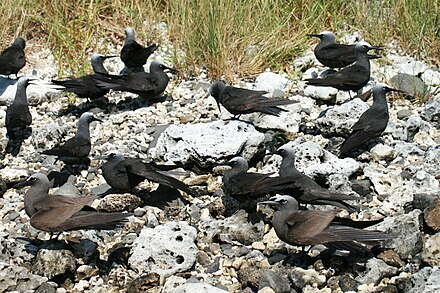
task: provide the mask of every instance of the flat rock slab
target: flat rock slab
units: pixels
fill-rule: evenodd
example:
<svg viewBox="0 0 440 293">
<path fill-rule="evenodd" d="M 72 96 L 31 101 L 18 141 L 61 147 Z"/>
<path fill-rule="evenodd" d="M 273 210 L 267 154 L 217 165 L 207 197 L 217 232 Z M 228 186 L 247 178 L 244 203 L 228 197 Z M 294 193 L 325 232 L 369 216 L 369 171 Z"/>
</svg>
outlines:
<svg viewBox="0 0 440 293">
<path fill-rule="evenodd" d="M 193 124 L 194 125 L 170 125 L 159 137 L 155 147 L 149 149 L 149 154 L 156 160 L 163 160 L 167 162 L 179 163 L 185 165 L 193 163 L 203 168 L 209 167 L 224 163 L 233 157 L 238 156 L 242 156 L 248 160 L 255 156 L 263 148 L 264 135 L 256 130 L 251 124 L 239 121 L 223 121 L 219 120 L 214 122 Z"/>
<path fill-rule="evenodd" d="M 169 276 L 179 272 L 187 271 L 192 267 L 196 259 L 197 248 L 194 242 L 196 235 L 196 229 L 185 222 L 172 222 L 152 228 L 143 228 L 138 238 L 135 240 L 131 256 L 128 261 L 131 268 L 141 273 L 151 272 L 155 272 L 163 276 Z"/>
</svg>

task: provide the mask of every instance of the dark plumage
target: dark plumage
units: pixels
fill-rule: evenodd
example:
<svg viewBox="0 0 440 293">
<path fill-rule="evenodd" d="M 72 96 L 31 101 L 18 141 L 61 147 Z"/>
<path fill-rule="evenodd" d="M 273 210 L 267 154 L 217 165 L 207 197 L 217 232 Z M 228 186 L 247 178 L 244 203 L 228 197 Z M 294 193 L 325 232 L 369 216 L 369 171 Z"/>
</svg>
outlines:
<svg viewBox="0 0 440 293">
<path fill-rule="evenodd" d="M 302 246 L 322 244 L 330 248 L 353 251 L 365 250 L 367 248 L 361 244 L 377 244 L 384 240 L 392 239 L 394 236 L 381 232 L 363 230 L 349 226 L 350 221 L 341 222 L 336 216 L 339 210 L 323 211 L 316 210 L 308 211 L 298 211 L 298 202 L 292 197 L 283 194 L 283 196 L 275 197 L 267 201 L 260 202 L 259 205 L 269 205 L 275 210 L 272 220 L 272 224 L 278 237 L 283 241 L 289 244 Z M 360 225 L 353 222 L 355 226 Z"/>
<path fill-rule="evenodd" d="M 126 66 L 120 74 L 125 74 L 129 72 L 145 72 L 143 67 L 146 63 L 148 58 L 158 47 L 155 43 L 147 47 L 144 47 L 135 41 L 134 36 L 134 29 L 128 26 L 125 30 L 126 35 L 126 39 L 123 47 L 121 51 L 120 57 Z"/>
<path fill-rule="evenodd" d="M 104 89 L 111 89 L 119 91 L 125 91 L 137 94 L 148 101 L 152 102 L 164 92 L 169 82 L 169 78 L 165 71 L 166 70 L 170 70 L 171 72 L 175 72 L 175 70 L 162 64 L 157 61 L 153 61 L 150 66 L 150 73 L 142 72 L 132 72 L 122 75 L 96 74 L 94 78 L 97 84 Z"/>
<path fill-rule="evenodd" d="M 25 45 L 25 40 L 22 38 L 16 38 L 12 45 L 3 51 L 0 56 L 0 74 L 6 75 L 17 74 L 26 64 L 25 51 L 24 53 Z"/>
<path fill-rule="evenodd" d="M 88 75 L 80 77 L 63 80 L 52 80 L 52 83 L 63 86 L 60 90 L 67 92 L 71 92 L 75 93 L 79 97 L 85 99 L 97 99 L 102 97 L 110 91 L 99 86 L 98 86 L 94 77 L 98 74 L 96 73 L 107 74 L 107 71 L 103 65 L 103 63 L 106 59 L 116 57 L 114 56 L 106 56 L 97 54 L 91 57 L 91 63 L 95 74 Z"/>
<path fill-rule="evenodd" d="M 25 186 L 31 186 L 25 193 L 24 200 L 25 211 L 30 218 L 30 224 L 37 229 L 49 232 L 58 232 L 81 229 L 113 229 L 122 225 L 131 214 L 127 213 L 104 213 L 95 211 L 90 207 L 84 210 L 83 208 L 97 198 L 92 195 L 75 198 L 58 195 L 48 195 L 50 184 L 47 176 L 41 173 L 35 173 L 26 181 L 18 184 L 13 187 L 17 188 Z"/>
<path fill-rule="evenodd" d="M 291 180 L 278 177 L 270 177 L 273 173 L 264 174 L 247 172 L 249 167 L 247 161 L 241 157 L 235 157 L 228 162 L 228 165 L 232 167 L 232 169 L 225 173 L 223 177 L 223 188 L 226 193 L 231 196 L 246 196 L 255 197 L 279 190 L 282 190 L 285 186 L 289 184 Z"/>
<path fill-rule="evenodd" d="M 91 146 L 90 131 L 89 126 L 92 121 L 103 121 L 93 116 L 93 114 L 89 112 L 84 112 L 81 116 L 78 121 L 77 127 L 77 131 L 74 137 L 70 138 L 63 144 L 48 150 L 42 152 L 43 154 L 57 156 L 59 160 L 67 162 L 73 162 L 80 161 L 87 158 L 91 150 Z"/>
<path fill-rule="evenodd" d="M 400 92 L 402 91 L 388 87 L 386 84 L 380 83 L 373 86 L 373 103 L 371 107 L 361 115 L 359 119 L 352 127 L 352 132 L 348 138 L 344 142 L 341 146 L 339 153 L 340 156 L 344 156 L 352 150 L 357 148 L 372 138 L 379 136 L 386 128 L 389 120 L 389 116 L 388 105 L 386 99 L 386 94 L 391 91 Z"/>
<path fill-rule="evenodd" d="M 355 45 L 356 57 L 356 62 L 352 65 L 348 67 L 341 69 L 340 71 L 328 74 L 325 78 L 316 78 L 306 79 L 306 83 L 309 85 L 318 86 L 328 86 L 333 87 L 340 90 L 346 90 L 357 91 L 364 87 L 368 82 L 370 78 L 370 64 L 367 52 L 372 49 L 382 49 L 379 47 L 372 46 L 365 42 L 360 42 Z"/>
<path fill-rule="evenodd" d="M 279 148 L 277 152 L 283 159 L 281 164 L 279 173 L 280 177 L 291 178 L 291 183 L 294 188 L 290 189 L 290 186 L 283 190 L 283 193 L 292 196 L 299 202 L 304 204 L 323 205 L 331 205 L 346 209 L 352 212 L 359 211 L 359 208 L 344 202 L 344 200 L 360 200 L 360 197 L 335 191 L 331 191 L 323 188 L 311 178 L 299 172 L 296 168 L 294 162 L 295 158 L 293 150 L 291 146 L 286 145 Z"/>
<path fill-rule="evenodd" d="M 332 68 L 340 68 L 345 67 L 355 62 L 356 58 L 355 45 L 351 45 L 341 44 L 336 43 L 335 35 L 331 32 L 325 31 L 318 34 L 308 34 L 308 36 L 317 37 L 321 40 L 319 44 L 315 47 L 314 52 L 315 56 L 319 62 L 325 66 Z M 368 59 L 373 59 L 380 58 L 380 56 L 374 55 L 368 55 Z"/>
<path fill-rule="evenodd" d="M 145 180 L 149 180 L 161 184 L 181 190 L 195 197 L 198 196 L 197 192 L 193 191 L 185 184 L 177 179 L 164 174 L 159 170 L 159 166 L 156 167 L 151 164 L 144 163 L 141 159 L 135 158 L 126 158 L 120 153 L 116 151 L 112 151 L 106 156 L 107 162 L 102 165 L 103 176 L 109 185 L 118 192 L 127 192 Z"/>
<path fill-rule="evenodd" d="M 10 153 L 14 156 L 17 156 L 19 152 L 24 139 L 28 138 L 31 134 L 32 130 L 29 126 L 31 125 L 32 121 L 32 117 L 29 108 L 27 100 L 26 89 L 29 83 L 28 79 L 25 77 L 20 77 L 17 83 L 17 89 L 16 93 L 15 98 L 12 104 L 8 106 L 6 110 L 5 125 L 7 129 L 7 135 L 9 139 L 5 151 L 6 153 Z"/>
<path fill-rule="evenodd" d="M 234 87 L 232 86 L 226 86 L 222 81 L 217 81 L 211 85 L 209 89 L 209 93 L 216 101 L 220 111 L 220 104 L 224 106 L 228 111 L 234 115 L 238 115 L 258 112 L 270 115 L 279 116 L 282 111 L 288 111 L 277 106 L 290 104 L 298 102 L 283 98 L 274 98 L 270 99 L 262 96 L 268 92 L 262 91 L 257 91 Z"/>
</svg>

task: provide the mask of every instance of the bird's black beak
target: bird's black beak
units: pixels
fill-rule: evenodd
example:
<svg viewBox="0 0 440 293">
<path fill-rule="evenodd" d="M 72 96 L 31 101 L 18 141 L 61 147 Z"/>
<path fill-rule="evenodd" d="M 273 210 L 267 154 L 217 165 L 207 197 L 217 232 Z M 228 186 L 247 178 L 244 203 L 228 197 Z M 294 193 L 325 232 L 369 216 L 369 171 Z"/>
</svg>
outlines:
<svg viewBox="0 0 440 293">
<path fill-rule="evenodd" d="M 386 92 L 393 92 L 404 93 L 404 91 L 393 88 L 387 87 L 385 88 Z"/>
<path fill-rule="evenodd" d="M 20 182 L 12 186 L 13 188 L 18 189 L 26 186 L 30 186 L 32 182 L 28 180 L 26 180 L 21 182 Z"/>
<path fill-rule="evenodd" d="M 91 121 L 97 121 L 102 122 L 104 121 L 100 119 L 93 116 L 92 118 L 91 116 Z"/>
<path fill-rule="evenodd" d="M 102 58 L 106 59 L 118 57 L 117 55 L 104 55 Z"/>
<path fill-rule="evenodd" d="M 382 57 L 383 56 L 377 55 L 366 55 L 369 57 L 367 58 L 371 60 L 372 59 L 378 59 Z"/>
<path fill-rule="evenodd" d="M 312 37 L 316 37 L 321 38 L 321 35 L 319 34 L 308 34 L 305 36 Z"/>
<path fill-rule="evenodd" d="M 173 68 L 163 65 L 164 71 L 164 73 L 166 69 L 168 71 L 172 74 L 176 74 L 179 72 L 174 68 Z"/>
<path fill-rule="evenodd" d="M 375 49 L 376 50 L 384 50 L 384 47 L 382 46 L 370 46 L 369 50 Z"/>
<path fill-rule="evenodd" d="M 257 205 L 266 205 L 272 207 L 277 207 L 282 205 L 281 203 L 275 200 L 272 200 L 268 199 L 270 200 L 259 202 L 258 201 Z"/>
</svg>

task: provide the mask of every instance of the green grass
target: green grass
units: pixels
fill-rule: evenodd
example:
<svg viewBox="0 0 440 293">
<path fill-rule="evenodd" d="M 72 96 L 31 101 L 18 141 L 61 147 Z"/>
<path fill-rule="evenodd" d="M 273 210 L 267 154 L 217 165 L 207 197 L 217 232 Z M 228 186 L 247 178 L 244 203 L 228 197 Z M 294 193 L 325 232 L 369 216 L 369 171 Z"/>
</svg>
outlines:
<svg viewBox="0 0 440 293">
<path fill-rule="evenodd" d="M 243 76 L 249 76 L 268 68 L 275 70 L 285 68 L 316 40 L 306 39 L 305 34 L 326 30 L 350 32 L 359 31 L 370 43 L 383 45 L 396 40 L 405 52 L 412 53 L 435 64 L 439 64 L 440 50 L 439 25 L 440 5 L 438 0 L 411 1 L 407 0 L 352 1 L 344 0 L 294 0 L 290 1 L 278 0 L 135 0 L 128 1 L 114 0 L 44 1 L 2 0 L 0 11 L 4 24 L 0 30 L 0 36 L 4 47 L 16 36 L 21 35 L 27 39 L 38 38 L 47 42 L 58 61 L 60 74 L 81 75 L 91 70 L 87 60 L 92 52 L 106 53 L 108 45 L 115 46 L 123 43 L 123 28 L 129 25 L 134 27 L 138 40 L 161 42 L 160 35 L 153 24 L 162 21 L 168 23 L 169 37 L 177 49 L 185 51 L 185 57 L 176 54 L 173 59 L 183 75 L 190 76 L 196 74 L 202 66 L 208 68 L 212 79 L 223 77 L 230 80 Z"/>
</svg>

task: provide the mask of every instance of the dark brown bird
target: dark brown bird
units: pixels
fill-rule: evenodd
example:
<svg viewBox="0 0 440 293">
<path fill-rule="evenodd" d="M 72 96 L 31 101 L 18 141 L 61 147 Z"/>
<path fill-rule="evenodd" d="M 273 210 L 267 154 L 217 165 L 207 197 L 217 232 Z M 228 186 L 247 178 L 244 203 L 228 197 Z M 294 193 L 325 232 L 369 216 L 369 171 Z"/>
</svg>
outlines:
<svg viewBox="0 0 440 293">
<path fill-rule="evenodd" d="M 329 248 L 359 252 L 367 248 L 361 244 L 370 244 L 368 245 L 378 244 L 384 240 L 392 239 L 394 236 L 378 231 L 369 231 L 347 226 L 351 221 L 346 221 L 343 223 L 336 218 L 337 213 L 341 210 L 321 211 L 316 210 L 308 211 L 298 211 L 298 202 L 292 197 L 284 195 L 278 197 L 274 197 L 267 201 L 260 202 L 259 205 L 267 205 L 271 207 L 275 210 L 272 220 L 272 224 L 278 237 L 283 241 L 289 244 L 301 246 L 322 244 Z M 353 225 L 359 225 L 355 221 Z"/>
<path fill-rule="evenodd" d="M 100 88 L 107 89 L 111 89 L 119 91 L 127 91 L 138 95 L 148 101 L 152 102 L 162 95 L 168 84 L 169 78 L 165 71 L 168 70 L 172 73 L 176 73 L 176 70 L 166 66 L 157 61 L 153 61 L 150 66 L 150 73 L 142 72 L 132 72 L 122 75 L 97 74 L 93 77 Z"/>
<path fill-rule="evenodd" d="M 357 148 L 372 138 L 380 136 L 387 126 L 389 119 L 389 112 L 386 98 L 386 94 L 393 91 L 396 92 L 402 92 L 402 91 L 388 87 L 386 84 L 380 83 L 373 86 L 373 103 L 371 107 L 361 115 L 359 119 L 352 127 L 352 132 L 348 138 L 344 142 L 341 146 L 339 153 L 339 156 L 345 156 L 352 150 Z"/>
<path fill-rule="evenodd" d="M 223 175 L 223 188 L 226 193 L 231 196 L 246 196 L 255 197 L 277 191 L 282 190 L 287 186 L 291 185 L 291 178 L 270 177 L 275 173 L 270 173 L 264 174 L 247 172 L 249 168 L 247 161 L 241 157 L 235 157 L 226 164 L 233 168 Z"/>
<path fill-rule="evenodd" d="M 226 86 L 222 81 L 217 81 L 211 85 L 209 89 L 209 93 L 216 101 L 220 111 L 220 104 L 228 110 L 232 114 L 239 117 L 239 115 L 257 112 L 270 115 L 279 116 L 281 112 L 288 111 L 277 106 L 292 104 L 298 102 L 283 98 L 274 98 L 270 99 L 262 95 L 267 94 L 267 91 L 257 91 L 234 87 L 232 86 Z"/>
<path fill-rule="evenodd" d="M 126 67 L 121 71 L 121 74 L 126 74 L 130 72 L 144 72 L 144 67 L 143 67 L 146 63 L 148 58 L 158 47 L 155 43 L 147 47 L 144 47 L 135 41 L 134 36 L 134 30 L 130 27 L 125 28 L 126 39 L 124 45 L 121 51 L 120 58 L 124 63 Z"/>
<path fill-rule="evenodd" d="M 110 186 L 118 192 L 127 192 L 147 179 L 148 180 L 174 188 L 181 190 L 195 197 L 198 196 L 197 192 L 193 191 L 185 184 L 177 179 L 163 173 L 159 170 L 160 166 L 154 166 L 151 164 L 144 163 L 140 158 L 125 158 L 119 151 L 111 151 L 106 157 L 107 162 L 102 165 L 103 177 Z"/>
<path fill-rule="evenodd" d="M 381 50 L 381 47 L 372 46 L 365 42 L 360 42 L 355 45 L 356 58 L 356 62 L 352 65 L 348 67 L 341 69 L 340 71 L 328 74 L 325 78 L 316 78 L 306 79 L 306 84 L 316 86 L 328 86 L 333 87 L 340 90 L 353 91 L 358 91 L 364 87 L 368 82 L 370 78 L 370 64 L 368 55 L 368 51 L 372 49 L 376 49 Z"/>
<path fill-rule="evenodd" d="M 27 98 L 26 90 L 29 83 L 28 78 L 24 77 L 20 77 L 17 82 L 17 89 L 15 97 L 13 103 L 7 107 L 6 112 L 5 121 L 5 125 L 7 129 L 7 135 L 9 139 L 5 151 L 6 153 L 10 153 L 14 156 L 17 156 L 20 150 L 22 144 L 24 140 L 30 136 L 32 132 L 30 126 L 32 122 L 32 117 L 29 108 Z"/>
<path fill-rule="evenodd" d="M 63 86 L 60 90 L 67 92 L 71 92 L 75 93 L 79 97 L 85 99 L 97 99 L 102 97 L 107 94 L 110 90 L 99 87 L 96 82 L 95 77 L 97 73 L 106 74 L 108 73 L 103 64 L 106 59 L 116 57 L 108 55 L 108 56 L 96 54 L 92 56 L 91 61 L 92 67 L 95 74 L 87 75 L 81 77 L 68 79 L 64 80 L 52 80 L 52 83 Z"/>
<path fill-rule="evenodd" d="M 24 51 L 26 44 L 24 38 L 16 38 L 12 45 L 4 50 L 0 55 L 0 74 L 5 75 L 9 75 L 13 74 L 16 75 L 26 64 L 25 52 Z"/>
<path fill-rule="evenodd" d="M 91 207 L 83 208 L 97 198 L 94 196 L 87 196 L 74 198 L 57 195 L 48 195 L 50 184 L 47 176 L 41 173 L 37 173 L 30 176 L 28 180 L 15 185 L 14 188 L 26 186 L 31 186 L 25 193 L 24 198 L 25 211 L 30 218 L 30 224 L 37 229 L 49 232 L 58 232 L 81 229 L 88 229 L 109 230 L 123 225 L 131 214 L 127 213 L 105 213 L 94 211 Z"/>
<path fill-rule="evenodd" d="M 93 116 L 93 114 L 89 112 L 84 112 L 80 117 L 78 121 L 77 127 L 77 131 L 74 137 L 70 138 L 63 144 L 55 147 L 49 150 L 44 151 L 41 153 L 48 155 L 57 156 L 60 161 L 75 163 L 87 158 L 91 150 L 91 144 L 90 131 L 89 126 L 92 121 L 103 121 Z"/>
<path fill-rule="evenodd" d="M 358 207 L 349 204 L 343 201 L 346 200 L 360 200 L 360 197 L 335 191 L 331 191 L 323 188 L 311 178 L 299 172 L 294 163 L 295 157 L 294 152 L 292 147 L 288 145 L 284 145 L 278 149 L 276 153 L 282 157 L 282 161 L 279 172 L 280 177 L 291 178 L 291 184 L 294 188 L 290 189 L 290 186 L 283 190 L 282 194 L 287 194 L 295 198 L 300 203 L 318 205 L 332 205 L 337 207 L 346 209 L 351 212 L 359 211 Z"/>
<path fill-rule="evenodd" d="M 319 44 L 315 47 L 314 52 L 315 56 L 319 62 L 325 66 L 332 68 L 340 68 L 345 67 L 355 62 L 356 58 L 355 45 L 337 44 L 334 33 L 327 31 L 325 31 L 318 34 L 308 34 L 307 36 L 313 37 L 317 37 L 321 40 Z M 368 59 L 373 59 L 380 58 L 380 56 L 374 55 L 368 55 Z"/>
</svg>

